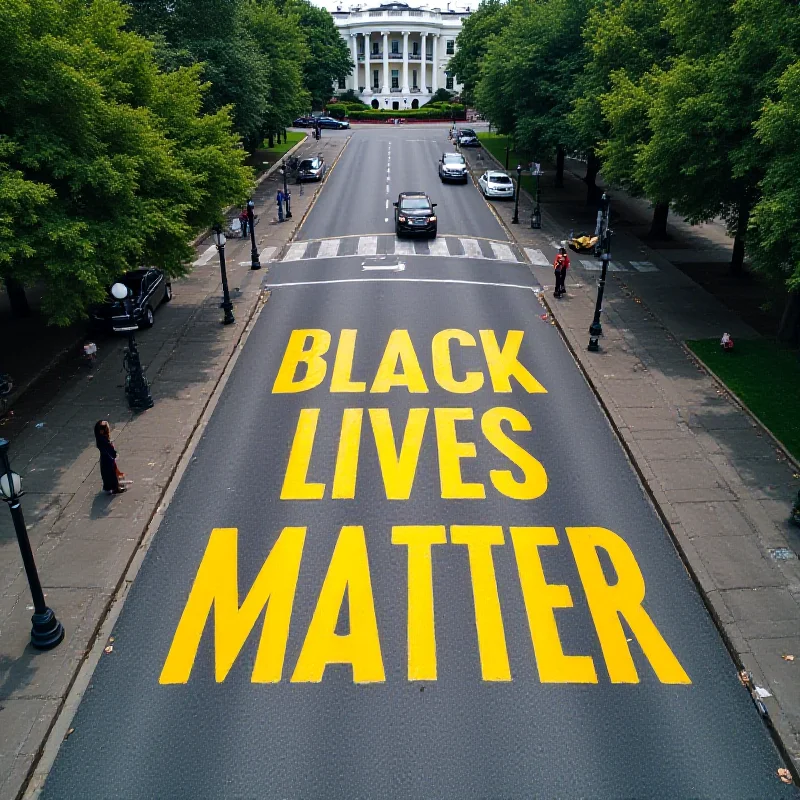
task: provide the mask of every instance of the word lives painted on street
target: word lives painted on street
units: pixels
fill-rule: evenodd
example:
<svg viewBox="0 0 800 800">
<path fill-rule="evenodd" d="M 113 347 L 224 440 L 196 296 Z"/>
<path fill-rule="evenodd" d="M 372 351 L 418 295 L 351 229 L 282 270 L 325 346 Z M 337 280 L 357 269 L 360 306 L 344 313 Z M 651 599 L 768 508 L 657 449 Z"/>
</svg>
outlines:
<svg viewBox="0 0 800 800">
<path fill-rule="evenodd" d="M 280 491 L 281 501 L 333 501 L 359 499 L 358 470 L 362 441 L 370 435 L 377 453 L 381 481 L 386 500 L 410 502 L 425 436 L 435 437 L 441 499 L 483 499 L 491 492 L 514 501 L 534 501 L 546 493 L 549 479 L 541 462 L 520 442 L 533 425 L 521 411 L 501 403 L 477 415 L 469 405 L 430 408 L 417 401 L 399 417 L 380 405 L 379 397 L 394 391 L 424 397 L 433 387 L 455 395 L 470 395 L 484 388 L 499 396 L 521 391 L 534 396 L 548 392 L 521 361 L 523 331 L 479 331 L 477 336 L 459 328 L 439 331 L 429 343 L 433 374 L 425 375 L 408 330 L 393 330 L 371 382 L 353 379 L 358 331 L 340 330 L 334 352 L 330 331 L 306 329 L 292 331 L 271 390 L 275 394 L 296 394 L 327 386 L 331 394 L 375 395 L 367 409 L 356 404 L 338 412 L 336 460 L 329 476 L 313 472 L 318 427 L 326 409 L 310 406 L 299 411 Z M 600 674 L 616 685 L 641 681 L 631 650 L 634 643 L 662 684 L 688 684 L 692 682 L 644 606 L 647 586 L 634 554 L 622 537 L 602 527 L 567 527 L 563 535 L 553 527 L 507 527 L 501 525 L 423 524 L 393 526 L 389 531 L 370 531 L 370 536 L 386 535 L 407 561 L 407 680 L 436 681 L 438 676 L 433 559 L 461 551 L 469 562 L 476 643 L 482 681 L 500 682 L 513 680 L 493 559 L 498 548 L 511 547 L 528 622 L 532 654 L 542 683 L 598 684 Z M 329 664 L 350 665 L 354 683 L 384 682 L 386 677 L 364 526 L 346 525 L 340 530 L 296 663 L 286 664 L 287 645 L 308 527 L 300 525 L 282 529 L 251 586 L 241 593 L 238 578 L 238 530 L 216 527 L 211 533 L 159 678 L 162 684 L 188 683 L 205 628 L 213 626 L 215 680 L 224 681 L 250 639 L 259 639 L 251 676 L 252 683 L 320 683 Z M 556 611 L 574 607 L 570 586 L 548 582 L 541 555 L 553 546 L 570 548 L 605 664 L 602 672 L 592 655 L 563 652 Z M 464 480 L 462 466 L 478 454 L 478 443 L 506 459 L 508 469 L 487 469 L 480 480 Z M 455 371 L 468 347 L 475 369 Z M 350 623 L 347 633 L 336 632 L 343 611 Z M 602 562 L 612 564 L 616 580 L 608 582 Z"/>
</svg>

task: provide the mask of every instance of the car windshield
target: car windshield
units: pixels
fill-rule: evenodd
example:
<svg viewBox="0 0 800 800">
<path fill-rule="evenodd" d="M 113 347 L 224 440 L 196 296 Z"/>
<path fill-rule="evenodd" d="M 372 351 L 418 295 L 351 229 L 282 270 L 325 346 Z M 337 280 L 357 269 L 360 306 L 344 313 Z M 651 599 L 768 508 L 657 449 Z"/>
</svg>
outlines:
<svg viewBox="0 0 800 800">
<path fill-rule="evenodd" d="M 471 136 L 475 136 L 475 132 L 473 130 L 469 129 L 462 129 L 460 133 L 462 134 L 460 135 Z"/>
<path fill-rule="evenodd" d="M 302 169 L 316 169 L 318 166 L 316 159 L 305 159 L 300 163 L 299 168 Z"/>
<path fill-rule="evenodd" d="M 121 279 L 121 282 L 131 290 L 134 295 L 140 294 L 143 280 L 145 273 L 141 273 L 132 273 L 124 275 Z"/>
<path fill-rule="evenodd" d="M 502 184 L 510 184 L 511 182 L 510 177 L 503 175 L 491 175 L 487 178 L 491 183 Z"/>
<path fill-rule="evenodd" d="M 449 164 L 465 164 L 465 161 L 464 157 L 458 154 L 444 154 L 444 163 Z"/>
<path fill-rule="evenodd" d="M 430 208 L 429 201 L 424 197 L 411 197 L 409 198 L 403 198 L 401 202 L 401 208 L 407 210 L 421 210 Z"/>
</svg>

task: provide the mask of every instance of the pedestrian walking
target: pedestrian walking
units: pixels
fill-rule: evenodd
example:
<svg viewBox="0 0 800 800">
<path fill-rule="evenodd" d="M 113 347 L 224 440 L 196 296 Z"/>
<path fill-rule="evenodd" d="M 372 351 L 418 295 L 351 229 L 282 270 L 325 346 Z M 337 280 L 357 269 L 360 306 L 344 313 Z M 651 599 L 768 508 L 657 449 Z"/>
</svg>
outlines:
<svg viewBox="0 0 800 800">
<path fill-rule="evenodd" d="M 248 218 L 247 209 L 243 208 L 240 213 L 238 218 L 241 226 L 242 238 L 247 238 L 248 234 Z"/>
<path fill-rule="evenodd" d="M 117 454 L 110 437 L 110 426 L 107 420 L 99 420 L 94 427 L 97 448 L 100 452 L 100 468 L 104 491 L 108 494 L 118 494 L 123 492 L 127 489 L 119 484 L 124 475 L 119 469 L 116 462 Z"/>
<path fill-rule="evenodd" d="M 278 213 L 278 222 L 284 222 L 284 214 L 283 205 L 285 197 L 281 189 L 278 190 L 276 197 Z"/>
<path fill-rule="evenodd" d="M 566 293 L 565 286 L 566 273 L 570 265 L 570 261 L 565 247 L 561 247 L 554 261 L 555 284 L 554 297 L 559 298 L 563 297 Z"/>
</svg>

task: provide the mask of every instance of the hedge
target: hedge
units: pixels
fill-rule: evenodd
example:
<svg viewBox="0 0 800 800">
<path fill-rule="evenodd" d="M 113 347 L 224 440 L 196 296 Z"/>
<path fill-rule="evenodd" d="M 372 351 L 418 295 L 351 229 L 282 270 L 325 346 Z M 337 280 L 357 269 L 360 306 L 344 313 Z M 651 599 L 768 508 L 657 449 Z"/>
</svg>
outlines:
<svg viewBox="0 0 800 800">
<path fill-rule="evenodd" d="M 349 111 L 349 118 L 353 120 L 383 119 L 400 118 L 450 120 L 455 116 L 455 120 L 466 120 L 466 112 L 463 110 L 456 110 L 454 115 L 452 111 L 445 111 L 440 108 L 429 108 L 425 106 L 419 109 L 403 110 L 378 109 L 372 109 L 361 111 Z"/>
</svg>

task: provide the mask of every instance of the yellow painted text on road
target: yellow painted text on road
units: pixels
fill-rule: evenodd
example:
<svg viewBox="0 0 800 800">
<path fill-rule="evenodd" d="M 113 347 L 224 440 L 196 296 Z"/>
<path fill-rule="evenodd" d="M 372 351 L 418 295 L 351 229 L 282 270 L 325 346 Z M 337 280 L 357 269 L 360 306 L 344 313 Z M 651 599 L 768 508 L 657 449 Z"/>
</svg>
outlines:
<svg viewBox="0 0 800 800">
<path fill-rule="evenodd" d="M 485 384 L 484 364 L 494 393 L 511 393 L 516 385 L 531 394 L 546 393 L 546 389 L 520 360 L 524 332 L 520 330 L 507 330 L 502 346 L 494 330 L 480 330 L 479 335 L 483 353 L 483 364 L 472 354 L 473 368 L 465 370 L 462 377 L 456 374 L 453 365 L 454 348 L 461 348 L 460 355 L 469 360 L 473 348 L 477 351 L 477 341 L 471 333 L 458 329 L 445 329 L 435 334 L 426 349 L 430 348 L 431 374 L 426 378 L 419 355 L 422 342 L 415 345 L 407 329 L 395 329 L 390 333 L 371 383 L 363 367 L 358 364 L 357 329 L 342 329 L 339 334 L 329 387 L 331 393 L 365 393 L 380 394 L 400 390 L 413 394 L 426 394 L 434 383 L 445 391 L 457 394 L 467 394 L 479 391 Z M 323 329 L 297 329 L 291 333 L 272 389 L 272 393 L 298 393 L 308 391 L 322 385 L 327 375 L 332 334 Z"/>
<path fill-rule="evenodd" d="M 503 594 L 520 589 L 527 616 L 533 658 L 542 683 L 596 684 L 607 677 L 611 683 L 639 683 L 639 670 L 648 666 L 662 684 L 690 684 L 691 680 L 645 608 L 645 579 L 629 546 L 618 534 L 600 527 L 567 527 L 567 539 L 582 586 L 575 596 L 585 597 L 596 635 L 584 647 L 601 652 L 606 672 L 601 674 L 590 654 L 564 652 L 559 630 L 578 609 L 574 607 L 570 586 L 548 582 L 539 551 L 546 547 L 564 547 L 552 527 L 511 527 L 511 553 L 502 526 L 452 525 L 449 530 L 449 544 L 444 525 L 392 527 L 390 543 L 405 550 L 407 582 L 407 661 L 404 671 L 409 680 L 438 680 L 434 560 L 446 568 L 449 560 L 467 558 L 473 599 L 472 608 L 463 609 L 464 625 L 475 624 L 475 656 L 483 681 L 510 681 L 513 675 L 495 566 L 496 560 L 513 558 L 519 580 Z M 282 531 L 240 606 L 236 529 L 213 530 L 160 675 L 161 684 L 183 684 L 190 678 L 204 630 L 213 618 L 214 666 L 217 681 L 224 681 L 263 618 L 251 679 L 255 684 L 281 681 L 296 591 L 308 595 L 310 581 L 297 583 L 307 529 L 293 526 Z M 378 608 L 394 606 L 401 588 L 385 585 L 389 597 L 376 597 L 373 591 L 365 530 L 359 526 L 342 527 L 291 677 L 293 683 L 320 682 L 330 665 L 346 665 L 357 684 L 386 681 Z M 598 551 L 603 551 L 616 576 L 613 585 L 606 580 Z M 335 632 L 341 616 L 349 621 L 347 634 Z M 621 620 L 625 620 L 633 640 L 629 642 Z M 642 655 L 634 662 L 633 646 Z"/>
</svg>

